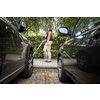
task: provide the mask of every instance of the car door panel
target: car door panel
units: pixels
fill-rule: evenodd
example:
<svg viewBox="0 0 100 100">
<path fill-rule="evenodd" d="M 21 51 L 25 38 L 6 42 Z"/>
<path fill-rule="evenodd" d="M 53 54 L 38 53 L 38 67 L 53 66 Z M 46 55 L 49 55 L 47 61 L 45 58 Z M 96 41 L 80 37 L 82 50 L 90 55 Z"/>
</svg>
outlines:
<svg viewBox="0 0 100 100">
<path fill-rule="evenodd" d="M 2 66 L 1 70 L 2 68 L 2 73 L 0 79 L 6 76 L 13 71 L 12 65 L 13 61 L 10 57 L 11 55 L 13 59 L 14 58 L 13 51 L 13 41 L 12 34 L 9 33 L 11 32 L 7 30 L 6 27 L 7 26 L 9 25 L 3 20 L 5 19 L 1 19 L 0 21 L 1 25 L 0 23 L 0 29 L 2 29 L 2 32 L 0 34 L 2 34 L 2 47 L 1 51 L 0 51 L 2 56 L 1 57 L 2 61 L 1 59 L 1 68 Z M 5 72 L 7 73 L 4 73 Z"/>
<path fill-rule="evenodd" d="M 81 28 L 83 29 L 80 29 L 81 34 L 78 36 L 74 38 L 74 52 L 76 56 L 80 51 L 84 51 L 86 55 L 87 55 L 89 60 L 91 61 L 92 65 L 96 67 L 95 65 L 98 64 L 99 66 L 100 62 L 99 64 L 100 60 L 99 59 L 100 55 L 100 51 L 99 53 L 100 49 L 100 41 L 99 43 L 100 40 L 95 38 L 94 37 L 95 34 L 100 34 L 100 31 L 97 30 L 100 30 L 100 24 L 99 26 L 100 22 L 99 21 L 94 24 L 89 25 L 91 26 L 87 25 L 88 26 L 84 28 L 86 29 Z M 79 27 L 75 27 L 78 28 L 80 27 L 82 23 L 81 23 Z M 83 38 L 76 38 L 78 37 L 82 36 L 81 37 Z M 97 36 L 99 39 L 98 35 Z M 90 19 L 92 19 L 91 17 Z M 88 24 L 90 24 L 89 22 Z"/>
<path fill-rule="evenodd" d="M 71 66 L 75 65 L 76 61 L 75 57 L 73 53 L 73 38 L 69 40 L 63 44 L 61 52 L 64 66 Z"/>
<path fill-rule="evenodd" d="M 9 17 L 5 18 L 10 22 L 10 26 L 12 26 L 10 28 L 13 32 L 13 37 L 12 35 L 13 41 L 13 50 L 14 58 L 13 59 L 15 63 L 16 68 L 14 69 L 16 69 L 24 65 L 25 59 L 25 57 L 21 57 L 21 54 L 23 50 L 23 46 L 21 42 L 22 42 L 21 38 L 20 38 L 18 29 L 15 22 L 13 18 Z M 19 63 L 19 66 L 16 66 L 16 62 Z"/>
<path fill-rule="evenodd" d="M 0 50 L 2 57 L 1 55 L 1 59 L 4 59 L 2 60 L 1 61 L 1 73 L 2 71 L 1 75 L 0 80 L 3 79 L 7 78 L 11 75 L 15 73 L 12 73 L 17 71 L 15 70 L 17 70 L 22 66 L 23 66 L 25 59 L 24 57 L 24 59 L 20 57 L 21 53 L 23 49 L 22 47 L 21 40 L 19 37 L 17 29 L 6 20 L 3 18 L 1 18 L 0 21 L 1 25 L 0 26 L 0 30 L 2 27 L 2 32 L 0 34 L 2 37 L 2 49 Z M 17 37 L 17 42 L 15 38 L 15 37 Z M 20 52 L 16 50 L 20 49 Z M 17 44 L 18 46 L 15 45 Z"/>
</svg>

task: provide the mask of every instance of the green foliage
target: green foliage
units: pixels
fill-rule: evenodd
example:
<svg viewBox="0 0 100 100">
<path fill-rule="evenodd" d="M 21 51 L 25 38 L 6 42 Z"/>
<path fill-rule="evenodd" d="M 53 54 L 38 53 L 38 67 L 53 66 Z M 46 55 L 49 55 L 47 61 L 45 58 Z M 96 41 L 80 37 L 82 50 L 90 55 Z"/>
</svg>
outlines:
<svg viewBox="0 0 100 100">
<path fill-rule="evenodd" d="M 52 59 L 53 58 L 57 58 L 58 52 L 60 48 L 63 44 L 66 39 L 66 37 L 53 37 L 53 42 L 51 48 Z M 46 38 L 43 36 L 31 36 L 31 37 L 27 35 L 26 36 L 26 37 L 32 45 L 34 49 L 33 53 L 34 53 L 42 41 L 42 40 Z M 35 52 L 34 58 L 44 58 L 44 55 L 43 48 L 45 44 L 44 42 L 43 44 L 36 53 Z"/>
<path fill-rule="evenodd" d="M 46 27 L 47 23 L 52 23 L 54 18 L 55 17 L 16 17 L 14 18 L 16 21 L 17 22 L 21 19 L 25 21 L 26 23 L 26 32 L 23 33 L 26 34 L 32 31 L 33 32 L 37 35 L 40 29 L 44 29 L 45 32 L 47 29 Z"/>
<path fill-rule="evenodd" d="M 21 19 L 25 21 L 26 23 L 26 31 L 22 33 L 27 37 L 27 38 L 34 48 L 34 52 L 35 52 L 37 48 L 42 41 L 44 38 L 45 40 L 45 36 L 41 35 L 40 37 L 38 34 L 40 31 L 41 28 L 45 34 L 47 31 L 47 26 L 46 28 L 47 23 L 51 23 L 52 24 L 53 36 L 52 34 L 53 40 L 52 46 L 51 48 L 52 58 L 57 58 L 58 51 L 59 49 L 62 45 L 66 39 L 67 37 L 63 35 L 58 33 L 58 27 L 59 27 L 63 26 L 69 28 L 67 29 L 71 30 L 75 23 L 78 18 L 79 17 L 15 17 L 16 22 L 17 22 Z M 39 49 L 34 56 L 36 58 L 43 58 L 44 56 L 43 48 L 44 44 L 43 44 Z M 36 36 L 30 35 L 29 37 L 29 33 L 31 33 L 32 31 L 35 35 Z"/>
<path fill-rule="evenodd" d="M 68 18 L 64 17 L 63 20 L 63 25 L 67 27 L 68 27 L 69 30 L 71 30 L 76 22 L 78 18 L 79 17 L 66 17 Z"/>
<path fill-rule="evenodd" d="M 32 32 L 36 34 L 37 36 L 40 30 L 41 29 L 46 32 L 47 30 L 46 25 L 48 24 L 46 23 L 51 23 L 52 25 L 52 31 L 53 29 L 54 33 L 58 33 L 58 27 L 61 26 L 68 27 L 69 30 L 71 30 L 75 23 L 78 18 L 79 17 L 15 17 L 16 22 L 17 22 L 21 19 L 25 21 L 26 23 L 26 31 L 22 34 L 27 34 Z"/>
</svg>

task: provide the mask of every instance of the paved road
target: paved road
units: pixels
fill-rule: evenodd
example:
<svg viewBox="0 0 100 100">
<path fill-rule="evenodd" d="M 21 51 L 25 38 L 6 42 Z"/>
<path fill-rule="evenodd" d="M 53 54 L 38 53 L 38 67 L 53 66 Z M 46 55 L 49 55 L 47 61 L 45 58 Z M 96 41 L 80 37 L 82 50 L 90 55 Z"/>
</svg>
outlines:
<svg viewBox="0 0 100 100">
<path fill-rule="evenodd" d="M 60 82 L 58 78 L 57 64 L 57 60 L 55 59 L 53 59 L 51 63 L 44 62 L 44 60 L 42 59 L 34 59 L 33 66 L 34 64 L 33 68 L 34 68 L 32 76 L 29 78 L 21 78 L 17 77 L 9 83 L 12 84 L 64 84 Z M 67 84 L 69 84 L 68 82 Z"/>
<path fill-rule="evenodd" d="M 31 77 L 26 79 L 27 78 L 22 78 L 16 77 L 12 82 L 11 80 L 10 84 L 63 84 L 59 81 L 58 76 L 58 71 L 56 70 L 46 70 L 44 71 L 37 70 L 33 71 L 33 73 Z"/>
</svg>

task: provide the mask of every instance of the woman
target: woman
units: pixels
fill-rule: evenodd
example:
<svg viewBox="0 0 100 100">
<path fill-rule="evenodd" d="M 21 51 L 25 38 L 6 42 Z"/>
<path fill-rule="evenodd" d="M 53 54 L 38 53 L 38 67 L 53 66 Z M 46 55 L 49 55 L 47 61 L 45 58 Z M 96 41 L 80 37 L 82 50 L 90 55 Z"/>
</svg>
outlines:
<svg viewBox="0 0 100 100">
<path fill-rule="evenodd" d="M 43 49 L 45 58 L 45 62 L 51 62 L 51 51 L 52 37 L 52 30 L 51 23 L 49 23 L 45 26 L 47 26 L 48 30 L 46 39 L 42 41 L 42 43 L 46 42 Z"/>
</svg>

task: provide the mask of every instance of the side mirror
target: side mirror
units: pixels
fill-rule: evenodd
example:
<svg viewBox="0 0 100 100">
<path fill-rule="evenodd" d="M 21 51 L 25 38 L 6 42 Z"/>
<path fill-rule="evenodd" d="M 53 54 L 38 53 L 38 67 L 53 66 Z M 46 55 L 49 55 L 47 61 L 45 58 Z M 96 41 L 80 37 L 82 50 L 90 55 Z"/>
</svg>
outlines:
<svg viewBox="0 0 100 100">
<path fill-rule="evenodd" d="M 66 27 L 60 27 L 58 30 L 59 33 L 64 34 L 68 34 L 69 32 L 68 28 Z"/>
<path fill-rule="evenodd" d="M 23 20 L 19 20 L 18 24 L 18 28 L 19 32 L 22 32 L 26 30 L 26 24 Z"/>
</svg>

